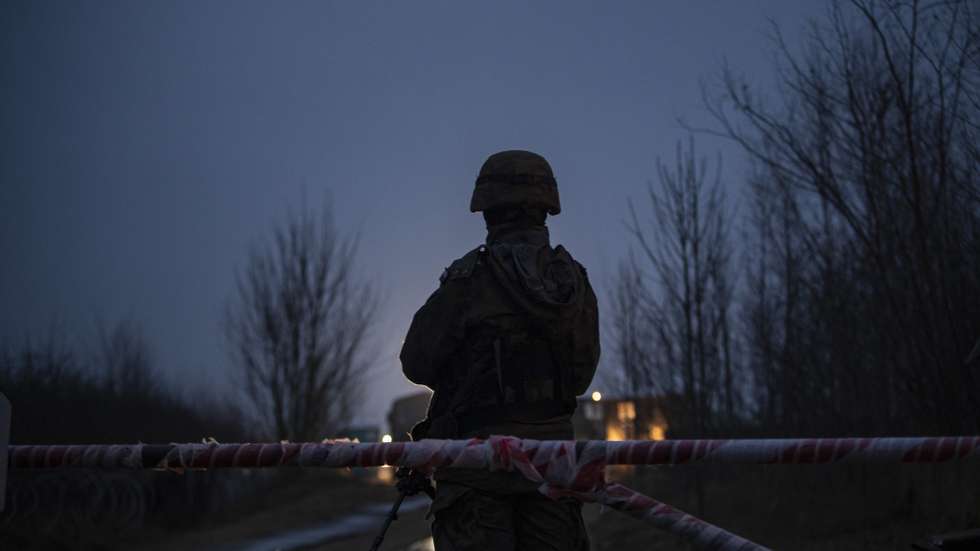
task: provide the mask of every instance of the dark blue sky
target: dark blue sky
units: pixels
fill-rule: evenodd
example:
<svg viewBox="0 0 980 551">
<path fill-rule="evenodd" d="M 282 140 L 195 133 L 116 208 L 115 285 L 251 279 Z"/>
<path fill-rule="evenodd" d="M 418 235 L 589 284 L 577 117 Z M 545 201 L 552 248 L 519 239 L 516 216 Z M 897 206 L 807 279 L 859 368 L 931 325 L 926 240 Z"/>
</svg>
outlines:
<svg viewBox="0 0 980 551">
<path fill-rule="evenodd" d="M 92 320 L 128 318 L 141 322 L 162 372 L 190 387 L 205 384 L 226 389 L 228 362 L 220 331 L 221 314 L 250 245 L 291 209 L 332 194 L 342 228 L 362 233 L 361 267 L 388 295 L 375 335 L 380 358 L 360 420 L 381 423 L 391 399 L 413 388 L 401 375 L 396 355 L 413 312 L 434 289 L 443 266 L 483 241 L 483 219 L 468 212 L 469 195 L 480 163 L 493 151 L 522 147 L 544 154 L 554 166 L 562 196 L 563 214 L 549 222 L 553 236 L 585 264 L 600 292 L 629 245 L 622 225 L 628 196 L 639 196 L 658 156 L 671 159 L 677 139 L 687 139 L 676 118 L 705 122 L 698 80 L 716 76 L 723 59 L 765 88 L 771 74 L 767 19 L 777 21 L 794 41 L 806 18 L 823 13 L 823 2 L 772 0 L 716 2 L 176 2 L 5 2 L 0 9 L 0 128 L 0 337 L 9 340 L 44 331 L 55 320 L 80 339 L 91 333 Z M 699 136 L 701 153 L 725 155 L 725 178 L 735 199 L 746 168 L 731 144 Z"/>
</svg>

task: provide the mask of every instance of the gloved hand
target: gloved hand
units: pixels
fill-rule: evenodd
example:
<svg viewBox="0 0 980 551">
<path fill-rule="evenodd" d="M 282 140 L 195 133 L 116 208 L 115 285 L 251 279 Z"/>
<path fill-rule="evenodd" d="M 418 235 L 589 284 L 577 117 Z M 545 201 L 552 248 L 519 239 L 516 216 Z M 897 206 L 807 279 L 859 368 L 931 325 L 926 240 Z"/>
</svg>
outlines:
<svg viewBox="0 0 980 551">
<path fill-rule="evenodd" d="M 396 477 L 398 480 L 396 486 L 399 491 L 407 496 L 417 495 L 420 492 L 425 492 L 429 497 L 434 499 L 435 491 L 430 479 L 425 473 L 406 467 L 400 467 L 396 472 Z"/>
</svg>

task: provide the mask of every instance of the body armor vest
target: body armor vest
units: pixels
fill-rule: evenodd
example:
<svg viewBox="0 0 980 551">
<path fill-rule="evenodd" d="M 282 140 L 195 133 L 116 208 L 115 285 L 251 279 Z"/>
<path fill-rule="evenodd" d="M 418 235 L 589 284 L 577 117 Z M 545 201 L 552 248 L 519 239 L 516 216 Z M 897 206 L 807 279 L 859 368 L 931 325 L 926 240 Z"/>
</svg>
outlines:
<svg viewBox="0 0 980 551">
<path fill-rule="evenodd" d="M 437 393 L 446 396 L 446 403 L 432 405 L 445 412 L 431 411 L 435 416 L 444 418 L 447 424 L 438 431 L 460 436 L 492 424 L 506 421 L 535 422 L 572 414 L 576 405 L 571 354 L 576 349 L 574 323 L 582 308 L 586 285 L 581 268 L 561 246 L 552 249 L 548 244 L 547 231 L 541 232 L 519 232 L 520 239 L 495 242 L 472 252 L 449 268 L 445 277 L 466 280 L 468 312 L 463 343 L 451 361 L 454 375 Z"/>
</svg>

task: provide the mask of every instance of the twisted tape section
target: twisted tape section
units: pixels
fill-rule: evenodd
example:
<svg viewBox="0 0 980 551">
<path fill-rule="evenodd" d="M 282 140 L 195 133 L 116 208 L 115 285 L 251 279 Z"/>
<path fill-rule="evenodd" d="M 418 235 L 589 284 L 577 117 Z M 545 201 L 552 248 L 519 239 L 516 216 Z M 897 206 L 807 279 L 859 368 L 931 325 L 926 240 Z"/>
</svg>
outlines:
<svg viewBox="0 0 980 551">
<path fill-rule="evenodd" d="M 20 469 L 43 468 L 70 468 L 74 467 L 112 469 L 116 468 L 137 469 L 142 468 L 142 444 L 134 445 L 44 445 L 10 446 L 8 453 L 10 467 Z"/>
<path fill-rule="evenodd" d="M 605 450 L 598 446 L 576 446 L 574 442 L 564 442 L 535 448 L 533 457 L 522 446 L 522 440 L 510 437 L 491 437 L 488 443 L 495 451 L 493 468 L 518 471 L 530 480 L 540 483 L 539 491 L 553 499 L 571 497 L 583 502 L 597 502 L 638 519 L 649 522 L 662 529 L 692 542 L 700 549 L 711 551 L 769 551 L 767 548 L 619 484 L 607 484 L 605 477 Z"/>
<path fill-rule="evenodd" d="M 769 551 L 767 547 L 762 546 L 691 515 L 617 483 L 608 485 L 600 497 L 599 502 L 616 510 L 692 541 L 700 549 L 726 551 Z"/>
<path fill-rule="evenodd" d="M 949 437 L 847 438 L 799 439 L 692 440 L 636 441 L 613 442 L 591 441 L 587 445 L 605 445 L 609 464 L 680 464 L 701 462 L 773 464 L 823 464 L 841 462 L 911 463 L 932 463 L 980 456 L 980 436 L 955 436 Z"/>
<path fill-rule="evenodd" d="M 174 469 L 257 468 L 292 466 L 337 468 L 400 465 L 426 470 L 448 466 L 471 468 L 508 468 L 508 457 L 493 449 L 489 440 L 424 440 L 419 442 L 355 443 L 347 441 L 326 441 L 322 443 L 124 445 L 10 446 L 10 467 L 18 469 L 51 468 L 170 468 Z M 822 464 L 842 462 L 929 463 L 980 457 L 980 436 L 941 437 L 802 439 L 683 440 L 606 442 L 602 441 L 544 441 L 509 439 L 507 455 L 519 449 L 540 469 L 569 469 L 571 457 L 603 457 L 605 465 L 675 465 L 693 463 Z"/>
</svg>

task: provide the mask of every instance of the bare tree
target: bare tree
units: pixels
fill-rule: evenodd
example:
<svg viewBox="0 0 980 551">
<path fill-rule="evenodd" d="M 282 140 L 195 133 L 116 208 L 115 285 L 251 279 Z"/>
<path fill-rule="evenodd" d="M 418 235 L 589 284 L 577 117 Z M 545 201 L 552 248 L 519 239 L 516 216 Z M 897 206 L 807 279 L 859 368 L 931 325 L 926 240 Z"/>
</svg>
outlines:
<svg viewBox="0 0 980 551">
<path fill-rule="evenodd" d="M 621 261 L 612 283 L 609 302 L 612 310 L 608 332 L 612 337 L 613 361 L 616 369 L 603 371 L 603 386 L 619 396 L 660 395 L 675 391 L 674 377 L 655 354 L 655 325 L 649 320 L 651 295 L 643 272 L 637 264 L 635 255 L 631 253 L 628 259 Z"/>
<path fill-rule="evenodd" d="M 226 332 L 236 367 L 243 376 L 243 388 L 254 407 L 261 427 L 273 437 L 292 440 L 313 440 L 322 438 L 339 429 L 348 421 L 369 364 L 365 356 L 366 340 L 377 310 L 376 292 L 371 284 L 361 279 L 355 270 L 355 258 L 358 247 L 357 238 L 341 236 L 334 223 L 330 205 L 326 204 L 318 214 L 303 209 L 275 229 L 272 242 L 254 249 L 245 268 L 238 278 L 237 293 L 227 310 Z"/>
<path fill-rule="evenodd" d="M 774 40 L 780 53 L 778 101 L 761 101 L 749 84 L 725 71 L 721 101 L 708 100 L 723 135 L 734 138 L 759 165 L 763 184 L 753 188 L 755 196 L 765 195 L 770 216 L 761 222 L 759 235 L 768 242 L 764 259 L 756 259 L 770 274 L 754 273 L 754 287 L 767 283 L 766 294 L 754 294 L 755 356 L 763 357 L 769 415 L 797 428 L 806 421 L 792 415 L 821 419 L 821 408 L 835 402 L 846 409 L 825 412 L 842 416 L 864 430 L 889 431 L 899 424 L 915 430 L 948 431 L 976 430 L 980 378 L 962 362 L 980 328 L 980 164 L 976 147 L 980 122 L 980 14 L 975 3 L 954 0 L 939 2 L 857 0 L 834 4 L 825 23 L 814 23 L 803 54 L 793 54 L 777 30 Z"/>
<path fill-rule="evenodd" d="M 684 406 L 667 412 L 674 434 L 703 435 L 734 425 L 737 398 L 731 315 L 734 296 L 734 279 L 731 264 L 731 247 L 728 235 L 731 215 L 721 186 L 719 161 L 714 182 L 708 182 L 708 163 L 696 158 L 693 139 L 685 150 L 679 142 L 673 168 L 657 161 L 659 184 L 647 183 L 648 210 L 642 216 L 631 200 L 627 226 L 638 248 L 642 264 L 632 257 L 620 267 L 612 296 L 615 349 L 623 382 L 634 385 L 634 393 L 654 391 L 682 395 Z M 704 514 L 705 492 L 701 474 L 696 473 L 692 481 L 699 514 Z"/>
<path fill-rule="evenodd" d="M 632 202 L 627 225 L 645 262 L 643 267 L 632 261 L 621 269 L 613 303 L 618 354 L 629 379 L 661 392 L 678 392 L 685 396 L 688 431 L 704 434 L 717 427 L 725 417 L 715 413 L 733 415 L 737 403 L 730 322 L 734 280 L 731 268 L 728 234 L 730 214 L 720 182 L 720 173 L 711 184 L 707 180 L 707 162 L 696 159 L 693 142 L 685 149 L 678 143 L 675 166 L 671 169 L 658 161 L 659 186 L 647 184 L 648 211 L 643 219 Z"/>
<path fill-rule="evenodd" d="M 132 321 L 123 320 L 114 324 L 111 330 L 106 328 L 102 323 L 97 323 L 97 348 L 93 363 L 102 370 L 103 387 L 110 392 L 133 396 L 146 395 L 155 390 L 158 384 L 158 377 L 153 367 L 148 345 L 139 325 Z"/>
</svg>

